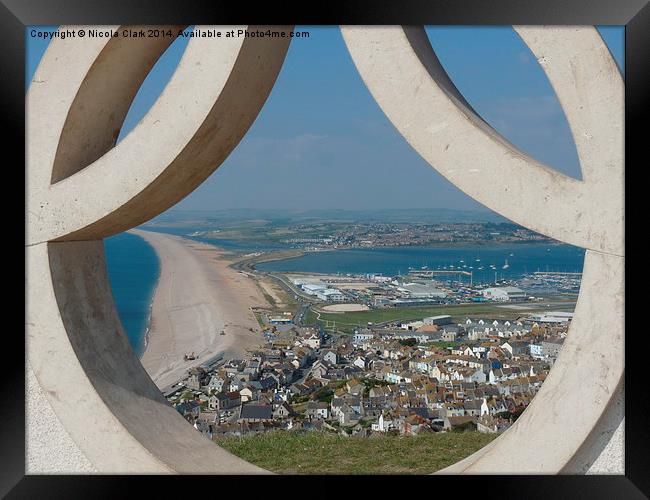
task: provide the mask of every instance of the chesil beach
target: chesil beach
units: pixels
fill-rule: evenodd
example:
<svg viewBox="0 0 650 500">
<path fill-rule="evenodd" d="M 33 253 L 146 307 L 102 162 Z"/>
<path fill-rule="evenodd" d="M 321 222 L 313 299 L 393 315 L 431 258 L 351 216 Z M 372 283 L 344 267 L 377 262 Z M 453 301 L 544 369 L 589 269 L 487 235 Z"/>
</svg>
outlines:
<svg viewBox="0 0 650 500">
<path fill-rule="evenodd" d="M 262 339 L 257 321 L 250 307 L 267 305 L 263 295 L 254 283 L 244 275 L 228 267 L 231 262 L 223 258 L 224 251 L 211 245 L 171 235 L 132 229 L 129 233 L 142 237 L 154 250 L 159 260 L 159 276 L 151 304 L 151 316 L 141 359 L 143 365 L 158 387 L 163 388 L 179 380 L 190 367 L 198 365 L 219 354 L 227 358 L 244 356 L 247 350 L 258 346 Z M 194 352 L 196 359 L 187 362 L 183 355 Z"/>
<path fill-rule="evenodd" d="M 155 383 L 163 389 L 183 377 L 188 369 L 221 354 L 226 358 L 245 357 L 247 349 L 254 349 L 263 342 L 259 325 L 250 307 L 269 307 L 264 294 L 255 282 L 246 275 L 230 267 L 231 260 L 226 249 L 219 246 L 222 242 L 159 232 L 136 229 L 105 240 L 109 275 L 118 311 L 132 346 Z M 452 248 L 399 247 L 395 248 L 359 249 L 309 253 L 301 257 L 261 263 L 259 268 L 269 271 L 351 273 L 378 272 L 390 275 L 408 272 L 409 266 L 438 266 L 462 260 L 486 270 L 475 273 L 488 279 L 494 272 L 487 265 L 492 262 L 498 263 L 499 277 L 516 278 L 535 269 L 562 271 L 581 271 L 584 252 L 580 249 L 564 245 L 528 245 L 476 246 Z M 509 259 L 510 267 L 507 271 L 500 268 L 504 259 Z M 195 353 L 196 359 L 185 361 L 184 354 Z M 240 252 L 246 248 L 238 245 L 232 248 Z M 192 230 L 185 228 L 183 235 Z"/>
</svg>

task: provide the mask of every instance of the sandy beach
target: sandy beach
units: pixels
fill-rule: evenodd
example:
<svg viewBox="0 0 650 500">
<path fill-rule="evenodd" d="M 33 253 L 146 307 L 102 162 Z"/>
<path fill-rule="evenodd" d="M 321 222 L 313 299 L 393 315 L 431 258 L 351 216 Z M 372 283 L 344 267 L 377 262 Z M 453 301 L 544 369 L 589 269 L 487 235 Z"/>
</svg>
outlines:
<svg viewBox="0 0 650 500">
<path fill-rule="evenodd" d="M 142 364 L 159 388 L 163 388 L 182 378 L 189 368 L 201 364 L 217 354 L 223 353 L 225 358 L 245 356 L 247 349 L 254 349 L 262 343 L 261 331 L 250 306 L 268 306 L 258 286 L 243 274 L 228 267 L 231 262 L 223 258 L 224 251 L 210 245 L 171 235 L 138 230 L 129 231 L 143 238 L 154 248 L 160 261 L 160 276 L 153 299 L 150 327 L 146 349 L 141 359 Z M 192 361 L 185 361 L 182 356 L 193 351 L 198 358 Z"/>
</svg>

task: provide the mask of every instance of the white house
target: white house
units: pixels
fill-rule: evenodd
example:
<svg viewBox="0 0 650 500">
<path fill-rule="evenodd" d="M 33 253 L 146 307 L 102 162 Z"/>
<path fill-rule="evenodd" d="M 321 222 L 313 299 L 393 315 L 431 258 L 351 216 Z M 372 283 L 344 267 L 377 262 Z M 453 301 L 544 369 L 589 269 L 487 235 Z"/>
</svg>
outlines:
<svg viewBox="0 0 650 500">
<path fill-rule="evenodd" d="M 317 349 L 320 348 L 321 344 L 321 340 L 320 336 L 316 334 L 312 334 L 312 335 L 302 339 L 300 343 L 309 347 L 313 349 Z"/>
<path fill-rule="evenodd" d="M 416 330 L 421 327 L 425 324 L 423 321 L 417 320 L 419 321 L 415 321 L 407 323 L 402 323 L 401 326 L 402 329 L 411 331 L 412 330 Z"/>
<path fill-rule="evenodd" d="M 527 347 L 529 347 L 529 351 L 531 356 L 537 359 L 543 359 L 544 355 L 542 351 L 542 346 L 539 344 L 531 344 Z"/>
<path fill-rule="evenodd" d="M 358 367 L 363 370 L 367 369 L 366 368 L 366 360 L 365 358 L 361 356 L 357 356 L 352 363 L 354 365 Z"/>
<path fill-rule="evenodd" d="M 482 402 L 480 409 L 480 416 L 481 416 L 488 414 L 489 416 L 490 410 L 488 404 L 487 406 L 487 401 L 485 397 L 484 399 L 483 397 Z"/>
<path fill-rule="evenodd" d="M 482 369 L 478 369 L 468 377 L 466 377 L 466 380 L 473 382 L 485 383 L 487 379 L 487 377 L 485 373 Z"/>
<path fill-rule="evenodd" d="M 371 430 L 378 432 L 386 432 L 394 427 L 392 420 L 384 420 L 383 411 L 379 417 L 378 422 L 371 425 Z"/>
<path fill-rule="evenodd" d="M 412 383 L 412 375 L 408 372 L 404 371 L 400 373 L 395 371 L 390 371 L 385 374 L 384 379 L 391 383 L 401 383 L 399 382 Z"/>
<path fill-rule="evenodd" d="M 361 343 L 373 340 L 375 336 L 371 330 L 363 329 L 356 331 L 352 338 L 352 343 L 355 344 L 361 344 Z"/>
<path fill-rule="evenodd" d="M 239 391 L 240 397 L 241 397 L 241 401 L 244 402 L 252 401 L 253 399 L 254 394 L 253 390 L 249 387 L 245 387 Z"/>
<path fill-rule="evenodd" d="M 322 356 L 323 361 L 326 361 L 332 364 L 336 364 L 337 362 L 337 355 L 334 351 L 328 350 Z"/>
</svg>

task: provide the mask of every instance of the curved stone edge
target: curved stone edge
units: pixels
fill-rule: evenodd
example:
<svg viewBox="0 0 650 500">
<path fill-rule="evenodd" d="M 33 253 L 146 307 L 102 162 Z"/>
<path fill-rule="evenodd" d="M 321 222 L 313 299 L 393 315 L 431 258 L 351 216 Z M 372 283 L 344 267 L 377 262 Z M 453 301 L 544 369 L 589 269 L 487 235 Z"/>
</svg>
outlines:
<svg viewBox="0 0 650 500">
<path fill-rule="evenodd" d="M 614 134 L 598 116 L 603 110 L 575 116 L 585 106 L 603 106 L 617 124 L 622 125 L 622 80 L 594 27 L 518 29 L 519 34 L 537 55 L 542 51 L 549 57 L 543 69 L 563 102 L 578 100 L 567 107 L 573 132 L 597 133 L 608 139 L 611 149 L 601 159 L 585 134 L 578 147 L 581 162 L 587 162 L 584 182 L 569 178 L 520 153 L 472 110 L 441 66 L 422 27 L 394 27 L 378 28 L 346 27 L 341 30 L 351 56 L 369 90 L 391 122 L 420 155 L 463 191 L 505 217 L 556 239 L 587 248 L 581 292 L 569 335 L 554 367 L 539 393 L 515 425 L 485 448 L 440 473 L 557 473 L 571 469 L 571 462 L 598 432 L 599 421 L 623 376 L 623 247 L 622 216 L 623 188 L 622 126 L 614 127 Z M 599 101 L 599 86 L 605 86 L 611 102 Z M 576 53 L 567 54 L 565 48 L 570 40 L 577 40 Z M 511 204 L 513 194 L 521 203 Z M 541 458 L 530 451 L 541 450 Z"/>
<path fill-rule="evenodd" d="M 112 128 L 108 126 L 99 129 L 96 137 L 87 137 L 80 131 L 63 135 L 64 144 L 59 144 L 57 134 L 70 111 L 78 115 L 86 112 L 87 104 L 76 96 L 99 100 L 86 86 L 99 81 L 102 74 L 113 71 L 120 62 L 120 51 L 106 51 L 103 46 L 94 47 L 94 51 L 84 50 L 82 59 L 73 70 L 80 90 L 68 83 L 72 90 L 59 82 L 61 70 L 52 51 L 37 72 L 43 83 L 30 89 L 28 97 L 28 221 L 27 242 L 31 245 L 47 241 L 88 240 L 109 236 L 139 225 L 177 203 L 208 177 L 229 155 L 253 123 L 271 91 L 284 61 L 291 37 L 267 39 L 263 38 L 229 39 L 217 44 L 206 38 L 193 38 L 172 78 L 154 105 L 136 127 L 119 143 L 90 164 L 80 168 L 80 159 L 93 159 L 115 139 Z M 65 151 L 72 164 L 62 170 L 76 171 L 72 174 L 49 186 L 49 171 L 60 158 L 52 152 L 56 148 L 57 154 Z M 110 113 L 114 99 L 124 99 L 127 91 L 101 95 L 103 113 Z M 48 92 L 58 85 L 65 91 L 65 101 L 51 106 Z M 149 57 L 154 48 L 146 52 L 134 52 L 133 57 Z M 88 147 L 93 152 L 89 156 L 74 150 Z M 130 79 L 123 79 L 117 83 L 130 88 Z M 98 70 L 95 57 L 105 56 Z M 135 79 L 140 74 L 129 64 Z M 288 34 L 293 27 L 279 27 Z M 45 118 L 52 122 L 51 131 L 45 123 Z M 85 78 L 90 70 L 94 78 Z"/>
<path fill-rule="evenodd" d="M 625 420 L 624 415 L 625 405 L 624 384 L 622 384 L 590 436 L 565 469 L 566 473 L 605 474 L 625 474 L 624 437 Z"/>
<path fill-rule="evenodd" d="M 588 459 L 585 450 L 594 449 L 594 437 L 605 432 L 604 417 L 618 401 L 624 374 L 623 276 L 624 258 L 587 251 L 580 294 L 570 328 L 562 349 L 544 384 L 531 403 L 513 426 L 488 445 L 469 457 L 438 472 L 443 474 L 454 473 L 500 473 L 505 472 L 527 474 L 584 473 Z"/>
<path fill-rule="evenodd" d="M 476 460 L 486 453 L 490 453 L 490 450 L 494 449 L 494 446 L 490 446 L 472 457 L 470 457 L 464 461 L 463 462 L 467 468 L 463 471 L 466 472 L 472 472 L 481 471 L 481 469 L 480 464 L 481 466 L 480 460 Z M 531 420 L 531 417 L 524 418 L 524 416 L 532 414 L 531 413 L 530 409 L 531 410 L 537 399 L 533 401 L 533 405 L 532 404 L 529 408 L 520 419 L 516 425 L 500 438 L 496 441 L 493 443 L 501 443 L 498 445 L 502 448 L 504 448 L 504 443 L 511 442 L 512 440 L 511 438 L 508 442 L 508 440 L 504 439 L 508 434 L 509 432 L 511 437 L 513 434 L 512 432 L 514 428 L 521 427 L 522 422 L 526 420 Z M 102 380 L 102 374 L 96 374 L 96 376 L 94 377 L 89 377 L 86 381 L 81 383 L 81 384 L 84 388 L 85 389 L 88 383 L 93 384 L 98 384 L 101 386 L 102 382 L 105 382 L 105 380 Z M 57 406 L 54 402 L 50 397 L 56 399 L 57 393 L 56 395 L 56 391 L 52 391 L 55 393 L 49 392 L 52 390 L 45 387 L 47 386 L 43 386 L 43 387 L 46 391 L 47 396 L 49 401 L 51 401 L 53 409 L 55 409 L 55 413 L 57 410 Z M 152 467 L 152 469 L 160 468 L 165 471 L 168 471 L 166 464 L 161 463 L 160 461 L 156 461 L 154 460 Z M 119 421 L 117 422 L 113 422 L 115 421 L 108 422 L 108 424 L 115 425 L 119 428 L 123 423 L 125 418 L 125 415 L 120 415 Z M 127 435 L 121 434 L 120 434 L 119 438 L 124 439 L 127 444 L 133 444 L 129 442 L 129 438 L 133 438 L 133 435 L 128 433 L 128 430 L 126 434 Z M 132 415 L 126 415 L 126 421 L 131 425 L 135 425 L 136 432 L 137 431 L 142 433 L 142 429 L 138 429 L 137 422 L 133 422 L 127 417 L 132 417 Z M 80 338 L 75 339 L 76 343 L 77 341 L 76 346 L 78 348 L 84 347 L 87 342 L 87 340 L 80 340 Z M 108 397 L 107 395 L 106 386 L 102 386 L 103 391 L 98 390 L 97 392 L 99 393 L 101 392 L 102 397 Z M 589 407 L 591 408 L 595 405 L 593 405 L 594 401 L 598 405 L 602 406 L 602 401 L 596 400 L 591 402 L 593 403 Z M 27 322 L 31 324 L 28 327 L 28 334 L 30 329 L 34 327 L 34 323 L 30 321 Z M 79 356 L 79 360 L 84 361 L 88 361 L 88 359 L 84 356 Z M 499 465 L 500 465 L 500 471 L 504 470 L 503 465 L 503 461 L 501 461 Z M 606 382 L 610 382 L 612 377 L 609 377 L 605 376 Z M 147 459 L 151 460 L 152 456 L 147 456 L 146 453 L 143 453 L 143 456 L 149 458 Z M 134 448 L 135 452 L 144 450 L 138 449 L 136 445 Z M 38 372 L 39 372 L 38 368 L 35 368 L 35 373 L 37 373 L 37 378 L 39 377 Z M 529 472 L 533 472 L 537 473 L 539 472 L 538 468 L 533 470 Z M 59 346 L 60 347 L 65 346 L 65 342 L 61 342 Z M 605 391 L 610 386 L 612 385 L 608 383 L 607 385 L 606 383 Z M 115 395 L 116 394 L 109 394 L 110 396 L 114 396 L 119 398 L 119 394 Z M 133 472 L 133 468 L 129 468 L 126 472 Z M 606 275 L 606 278 L 610 279 L 613 276 L 609 275 Z M 576 320 L 574 320 L 574 326 L 575 326 L 578 315 L 577 313 L 576 316 Z M 588 263 L 590 253 L 589 251 L 587 257 L 587 261 Z M 562 360 L 562 353 L 558 359 L 558 364 L 561 358 Z M 503 458 L 503 454 L 500 454 L 497 458 Z M 551 465 L 548 469 L 552 470 L 555 468 Z M 59 350 L 59 352 L 64 352 L 65 348 Z M 566 351 L 567 345 L 565 345 L 565 347 L 563 351 L 564 352 Z M 615 282 L 616 284 L 616 278 L 618 278 L 618 276 L 614 276 Z M 622 362 L 621 364 L 621 378 L 622 376 Z M 75 317 L 77 313 L 73 313 L 72 316 Z M 586 443 L 586 438 L 584 441 L 583 439 L 583 444 Z M 121 336 L 123 341 L 124 340 L 123 335 L 123 333 Z M 607 289 L 606 283 L 605 285 L 604 289 Z M 540 391 L 540 395 L 544 389 L 544 388 Z M 83 375 L 83 366 L 81 369 Z M 95 332 L 91 330 L 93 334 L 97 332 Z M 500 451 L 502 452 L 505 450 L 501 449 Z M 622 310 L 621 313 L 620 317 L 622 317 Z M 50 351 L 49 354 L 52 354 L 52 351 Z M 615 370 L 618 367 L 614 366 Z M 595 392 L 591 390 L 590 393 L 591 393 Z M 32 339 L 33 340 L 34 339 L 30 338 L 30 343 Z M 133 357 L 133 355 L 131 352 L 131 357 Z M 593 425 L 591 429 L 595 428 Z M 508 466 L 506 466 L 506 471 L 508 468 Z M 42 245 L 38 245 L 36 248 Z M 622 278 L 622 272 L 620 277 Z M 583 283 L 583 289 L 584 287 L 584 281 Z M 60 341 L 62 339 L 56 339 Z M 58 351 L 54 351 L 55 354 Z M 112 404 L 110 408 L 113 408 Z M 66 428 L 70 428 L 67 426 L 66 424 Z M 482 455 L 480 456 L 476 456 L 480 454 Z M 193 473 L 196 470 L 192 470 Z M 518 446 L 521 447 L 520 443 Z M 118 326 L 119 328 L 119 322 L 118 324 L 117 322 Z M 62 423 L 63 421 L 65 419 L 62 419 Z M 176 469 L 179 470 L 183 470 L 181 469 Z M 91 243 L 95 243 L 97 242 L 93 242 Z M 69 293 L 69 289 L 68 292 L 64 292 Z M 602 325 L 598 326 L 602 327 Z M 80 332 L 76 332 L 77 334 Z M 42 348 L 42 344 L 41 342 L 41 346 Z M 547 383 L 548 385 L 548 381 L 547 379 Z M 541 411 L 538 413 L 542 413 Z M 56 414 L 60 414 L 60 412 Z M 112 417 L 116 418 L 115 416 Z M 543 386 L 546 387 L 546 383 L 545 386 Z M 73 434 L 72 431 L 71 434 Z M 622 295 L 621 298 L 622 300 Z M 579 303 L 580 305 L 580 300 Z M 111 304 L 112 306 L 112 301 Z M 69 338 L 68 341 L 70 340 Z M 567 344 L 569 343 L 568 341 Z M 72 346 L 67 346 L 70 347 Z M 553 371 L 552 374 L 554 373 Z M 189 426 L 184 426 L 187 427 Z M 132 430 L 134 429 L 129 429 Z M 460 464 L 455 464 L 458 465 Z"/>
<path fill-rule="evenodd" d="M 102 241 L 85 241 L 35 245 L 27 249 L 27 266 L 29 283 L 27 301 L 27 348 L 29 363 L 47 401 L 72 440 L 96 470 L 106 473 L 167 473 L 258 474 L 269 473 L 229 453 L 197 433 L 163 397 L 134 354 L 123 331 L 113 303 L 105 266 Z M 32 448 L 32 460 L 37 462 L 36 449 Z"/>
<path fill-rule="evenodd" d="M 114 147 L 124 121 L 136 95 L 145 79 L 159 59 L 177 37 L 162 37 L 141 38 L 119 37 L 98 40 L 99 46 L 89 54 L 89 59 L 76 58 L 74 47 L 80 43 L 72 38 L 67 40 L 69 45 L 52 45 L 59 58 L 65 57 L 67 62 L 59 61 L 69 70 L 73 64 L 74 71 L 85 72 L 78 89 L 74 93 L 73 101 L 69 102 L 70 96 L 56 104 L 62 108 L 60 118 L 65 118 L 59 135 L 51 173 L 51 183 L 54 184 L 74 174 L 100 158 Z M 35 77 L 52 78 L 52 62 L 50 57 L 46 57 L 43 73 Z M 181 31 L 183 25 L 155 27 L 160 30 Z M 52 91 L 46 88 L 37 97 L 51 96 Z M 68 85 L 76 80 L 65 75 Z M 150 27 L 129 26 L 130 30 Z M 119 72 L 113 69 L 119 60 Z M 92 61 L 88 69 L 86 61 Z M 114 28 L 120 31 L 124 26 Z"/>
<path fill-rule="evenodd" d="M 30 474 L 60 474 L 97 473 L 96 469 L 71 438 L 55 414 L 36 378 L 31 367 L 27 363 L 26 372 L 26 391 L 25 395 L 26 403 L 26 454 L 25 473 Z"/>
<path fill-rule="evenodd" d="M 518 27 L 519 35 L 538 53 L 543 52 L 548 59 L 543 68 L 562 103 L 578 98 L 578 102 L 564 110 L 573 129 L 580 132 L 578 153 L 586 174 L 583 181 L 569 177 L 537 161 L 520 151 L 490 126 L 472 109 L 452 82 L 436 56 L 423 27 L 341 27 L 342 35 L 355 65 L 372 96 L 398 131 L 424 160 L 465 193 L 508 219 L 560 241 L 605 253 L 623 256 L 623 131 L 622 127 L 624 90 L 622 78 L 604 43 L 593 27 L 546 27 L 536 30 Z M 603 154 L 594 138 L 606 137 L 607 154 Z M 611 100 L 600 100 L 600 93 L 611 96 Z M 566 46 L 577 46 L 577 51 L 567 51 Z M 611 120 L 602 120 L 603 114 L 611 116 Z M 595 106 L 603 109 L 590 111 Z"/>
<path fill-rule="evenodd" d="M 620 475 L 625 475 L 625 419 L 623 418 L 613 432 L 609 429 L 605 430 L 606 434 L 610 436 L 606 445 L 587 469 L 586 474 L 593 475 L 611 474 Z"/>
<path fill-rule="evenodd" d="M 620 184 L 619 189 L 623 190 L 624 152 L 624 83 L 620 70 L 600 34 L 594 27 L 576 26 L 513 26 L 514 30 L 529 48 L 546 75 L 557 97 L 569 125 L 578 155 L 583 179 L 611 185 L 613 175 Z"/>
</svg>

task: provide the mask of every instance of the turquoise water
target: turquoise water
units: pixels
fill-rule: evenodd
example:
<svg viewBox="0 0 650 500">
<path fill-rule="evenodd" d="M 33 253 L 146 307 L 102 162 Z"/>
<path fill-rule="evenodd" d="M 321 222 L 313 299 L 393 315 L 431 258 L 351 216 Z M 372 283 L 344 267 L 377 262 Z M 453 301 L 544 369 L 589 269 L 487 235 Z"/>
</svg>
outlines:
<svg viewBox="0 0 650 500">
<path fill-rule="evenodd" d="M 156 254 L 152 247 L 143 239 L 138 236 L 126 233 L 118 235 L 105 239 L 105 250 L 109 279 L 118 313 L 130 342 L 137 355 L 141 357 L 145 347 L 145 336 L 149 320 L 151 302 L 159 274 L 159 262 Z"/>
<path fill-rule="evenodd" d="M 516 244 L 489 247 L 475 246 L 447 248 L 411 247 L 359 249 L 340 250 L 314 253 L 295 258 L 258 264 L 259 269 L 275 271 L 366 274 L 371 273 L 393 276 L 408 273 L 409 268 L 420 269 L 426 266 L 429 270 L 453 266 L 473 273 L 474 283 L 494 281 L 496 271 L 498 279 L 517 279 L 524 274 L 537 271 L 581 272 L 583 265 L 585 250 L 567 245 L 527 244 Z M 159 274 L 159 263 L 153 248 L 140 237 L 125 233 L 104 240 L 109 278 L 118 312 L 131 344 L 138 355 L 143 354 L 150 313 L 151 301 Z M 211 243 L 233 251 L 247 252 L 274 249 L 260 244 L 251 245 L 233 241 L 194 237 L 193 239 Z M 174 231 L 169 229 L 164 232 L 186 236 L 188 229 Z M 507 258 L 509 268 L 503 270 Z M 463 281 L 469 281 L 469 277 L 463 277 Z M 497 269 L 490 269 L 491 263 Z"/>
<path fill-rule="evenodd" d="M 109 279 L 118 314 L 132 347 L 139 357 L 144 353 L 146 333 L 149 322 L 151 303 L 159 275 L 159 262 L 155 251 L 143 238 L 128 233 L 121 234 L 105 239 L 105 252 Z M 195 228 L 167 228 L 158 231 L 212 244 L 236 252 L 268 251 L 277 248 L 266 245 L 254 244 L 250 245 L 233 240 L 215 239 L 188 236 Z"/>
</svg>

